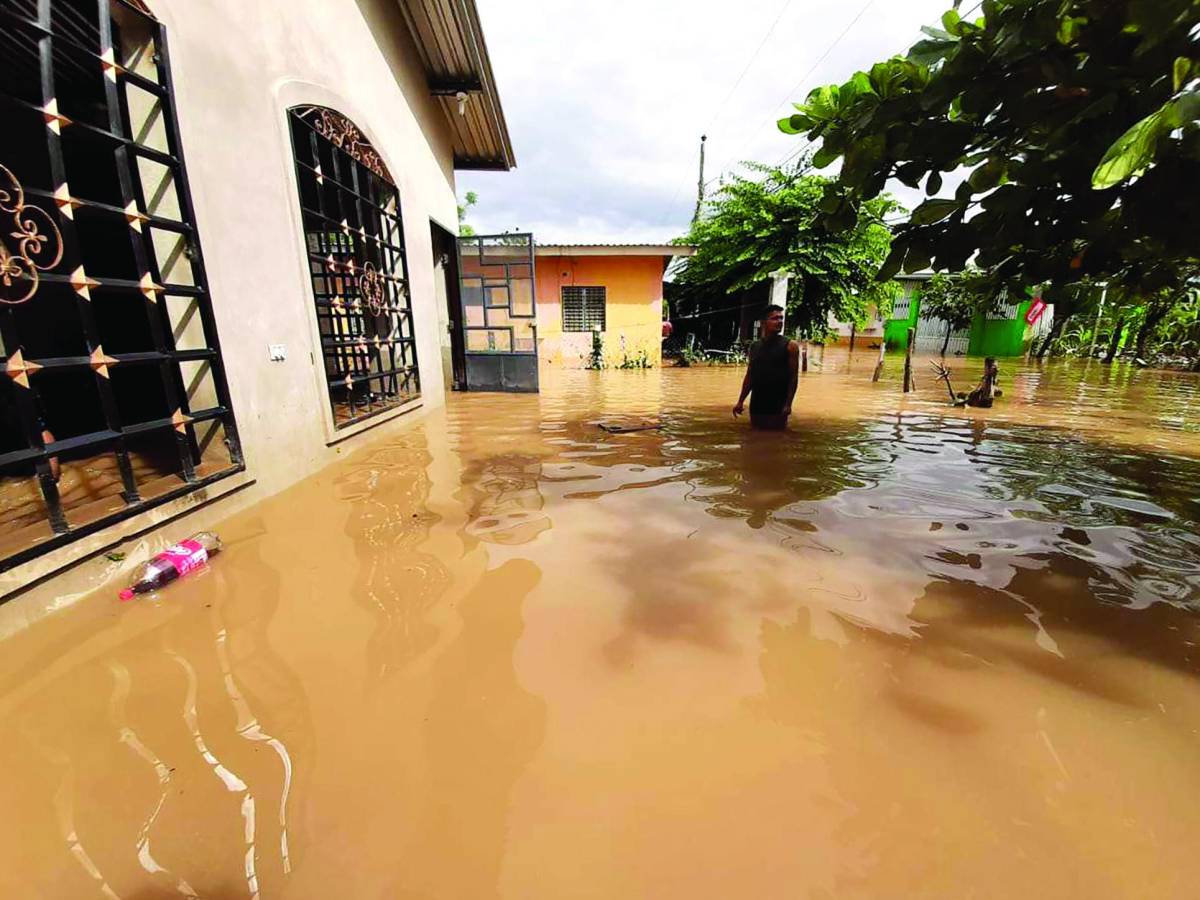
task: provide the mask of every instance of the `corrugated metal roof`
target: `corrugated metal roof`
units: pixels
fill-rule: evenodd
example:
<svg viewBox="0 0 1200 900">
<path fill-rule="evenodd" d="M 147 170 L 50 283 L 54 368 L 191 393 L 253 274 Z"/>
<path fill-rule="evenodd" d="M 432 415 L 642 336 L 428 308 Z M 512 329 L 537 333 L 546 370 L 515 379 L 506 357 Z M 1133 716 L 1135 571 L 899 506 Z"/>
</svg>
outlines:
<svg viewBox="0 0 1200 900">
<path fill-rule="evenodd" d="M 417 46 L 431 92 L 436 95 L 451 128 L 455 169 L 489 169 L 508 170 L 515 166 L 515 157 L 491 66 L 475 0 L 397 0 Z M 468 96 L 463 115 L 459 115 L 456 95 L 461 91 Z"/>
<path fill-rule="evenodd" d="M 568 244 L 540 243 L 536 247 L 536 255 L 632 255 L 655 256 L 693 256 L 697 247 L 690 245 L 629 243 L 572 243 Z"/>
</svg>

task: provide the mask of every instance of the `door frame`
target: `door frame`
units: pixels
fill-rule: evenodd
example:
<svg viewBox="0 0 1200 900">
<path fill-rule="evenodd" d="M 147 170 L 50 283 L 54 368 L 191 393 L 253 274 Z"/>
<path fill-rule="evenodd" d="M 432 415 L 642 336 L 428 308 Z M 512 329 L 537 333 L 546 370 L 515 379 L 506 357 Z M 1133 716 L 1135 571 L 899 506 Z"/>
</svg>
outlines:
<svg viewBox="0 0 1200 900">
<path fill-rule="evenodd" d="M 431 217 L 430 224 L 433 264 L 436 273 L 439 256 L 445 259 L 442 271 L 445 282 L 446 308 L 451 347 L 451 363 L 452 379 L 449 389 L 456 391 L 467 390 L 465 344 L 460 286 L 457 236 Z M 439 340 L 439 353 L 441 348 Z"/>
</svg>

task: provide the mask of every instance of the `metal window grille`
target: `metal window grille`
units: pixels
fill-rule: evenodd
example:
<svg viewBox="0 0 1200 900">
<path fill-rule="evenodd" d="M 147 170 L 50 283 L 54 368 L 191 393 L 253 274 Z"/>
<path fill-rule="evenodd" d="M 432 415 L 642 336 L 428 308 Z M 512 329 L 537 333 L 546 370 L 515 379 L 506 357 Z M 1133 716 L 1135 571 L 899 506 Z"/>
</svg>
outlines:
<svg viewBox="0 0 1200 900">
<path fill-rule="evenodd" d="M 999 306 L 996 310 L 988 314 L 987 318 L 990 320 L 1013 320 L 1017 318 L 1020 305 L 1019 302 L 1012 301 L 1008 293 L 1007 289 L 1002 289 Z"/>
<path fill-rule="evenodd" d="M 905 281 L 901 283 L 901 292 L 899 297 L 895 301 L 891 318 L 894 320 L 901 320 L 909 318 L 911 311 L 911 303 L 917 291 L 917 285 L 911 281 Z"/>
<path fill-rule="evenodd" d="M 137 0 L 11 0 L 0 6 L 0 111 L 6 128 L 0 147 L 0 366 L 6 376 L 0 382 L 0 571 L 243 468 L 182 153 L 165 31 Z"/>
<path fill-rule="evenodd" d="M 586 332 L 596 330 L 606 330 L 606 287 L 597 287 L 563 286 L 562 292 L 563 331 L 568 332 Z"/>
<path fill-rule="evenodd" d="M 289 115 L 307 250 L 324 367 L 335 424 L 339 429 L 420 397 L 420 386 L 398 189 L 378 153 L 349 120 L 328 108 L 308 106 L 292 109 Z"/>
</svg>

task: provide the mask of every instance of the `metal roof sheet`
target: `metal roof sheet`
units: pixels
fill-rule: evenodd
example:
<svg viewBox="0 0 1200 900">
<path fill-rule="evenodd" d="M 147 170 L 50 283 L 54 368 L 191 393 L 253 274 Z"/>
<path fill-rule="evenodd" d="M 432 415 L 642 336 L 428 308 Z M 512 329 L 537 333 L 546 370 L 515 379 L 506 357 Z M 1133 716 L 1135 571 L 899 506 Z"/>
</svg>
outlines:
<svg viewBox="0 0 1200 900">
<path fill-rule="evenodd" d="M 455 168 L 509 170 L 516 162 L 479 17 L 475 0 L 398 0 L 424 67 L 430 91 L 436 96 L 451 128 Z M 457 94 L 461 91 L 468 97 L 463 114 L 459 116 Z"/>
</svg>

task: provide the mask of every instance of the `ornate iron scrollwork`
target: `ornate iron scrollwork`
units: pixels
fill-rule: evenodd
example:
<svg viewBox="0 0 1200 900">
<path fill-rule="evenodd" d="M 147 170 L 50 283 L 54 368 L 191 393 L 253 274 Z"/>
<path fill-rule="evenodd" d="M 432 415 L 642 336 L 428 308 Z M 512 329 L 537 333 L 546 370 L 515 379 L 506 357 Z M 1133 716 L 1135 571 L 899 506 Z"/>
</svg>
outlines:
<svg viewBox="0 0 1200 900">
<path fill-rule="evenodd" d="M 309 119 L 315 131 L 389 184 L 396 185 L 379 154 L 351 121 L 334 111 L 324 107 L 311 107 L 300 115 Z"/>
<path fill-rule="evenodd" d="M 49 215 L 39 207 L 26 205 L 23 188 L 16 177 L 7 167 L 0 164 L 0 208 L 6 227 L 0 235 L 0 304 L 18 305 L 26 302 L 36 294 L 40 283 L 39 272 L 54 269 L 63 259 L 63 245 L 61 233 Z"/>
<path fill-rule="evenodd" d="M 373 263 L 368 262 L 363 265 L 363 272 L 358 281 L 359 291 L 366 304 L 374 315 L 378 315 L 382 312 L 385 302 L 383 284 L 383 279 Z"/>
</svg>

